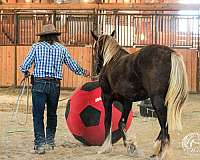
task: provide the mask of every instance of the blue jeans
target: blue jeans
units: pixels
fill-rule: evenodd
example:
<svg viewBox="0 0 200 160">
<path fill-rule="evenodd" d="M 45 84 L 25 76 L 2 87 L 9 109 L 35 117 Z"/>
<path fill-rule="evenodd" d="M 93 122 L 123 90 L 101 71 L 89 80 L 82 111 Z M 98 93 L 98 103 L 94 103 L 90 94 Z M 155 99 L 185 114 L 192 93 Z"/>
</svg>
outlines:
<svg viewBox="0 0 200 160">
<path fill-rule="evenodd" d="M 43 80 L 34 80 L 34 83 L 32 87 L 32 102 L 33 106 L 32 108 L 33 116 L 34 134 L 35 138 L 34 142 L 36 146 L 39 146 L 45 144 L 45 143 L 50 144 L 54 144 L 54 139 L 56 131 L 57 123 L 57 113 L 56 115 L 60 91 L 60 81 L 52 80 L 45 80 L 41 79 Z M 44 122 L 44 117 L 45 103 L 47 107 L 47 118 L 46 133 L 46 137 L 45 139 Z"/>
</svg>

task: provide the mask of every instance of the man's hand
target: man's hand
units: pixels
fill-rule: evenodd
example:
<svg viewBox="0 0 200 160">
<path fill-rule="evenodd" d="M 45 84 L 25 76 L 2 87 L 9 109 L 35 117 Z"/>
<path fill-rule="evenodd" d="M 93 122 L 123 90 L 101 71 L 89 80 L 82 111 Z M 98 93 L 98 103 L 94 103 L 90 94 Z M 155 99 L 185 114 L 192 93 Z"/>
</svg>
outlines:
<svg viewBox="0 0 200 160">
<path fill-rule="evenodd" d="M 86 70 L 85 71 L 84 77 L 90 77 L 90 71 Z"/>
<path fill-rule="evenodd" d="M 30 76 L 30 72 L 29 71 L 25 71 L 27 72 L 24 72 L 24 77 L 27 78 Z"/>
</svg>

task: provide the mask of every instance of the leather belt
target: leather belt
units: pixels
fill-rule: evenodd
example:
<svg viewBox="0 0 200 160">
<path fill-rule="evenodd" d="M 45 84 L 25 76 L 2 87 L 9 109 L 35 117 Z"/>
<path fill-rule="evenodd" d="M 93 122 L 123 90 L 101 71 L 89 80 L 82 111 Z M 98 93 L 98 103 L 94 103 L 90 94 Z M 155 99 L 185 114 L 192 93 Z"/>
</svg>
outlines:
<svg viewBox="0 0 200 160">
<path fill-rule="evenodd" d="M 60 81 L 60 79 L 52 77 L 35 77 L 35 80 L 40 80 L 53 81 Z"/>
</svg>

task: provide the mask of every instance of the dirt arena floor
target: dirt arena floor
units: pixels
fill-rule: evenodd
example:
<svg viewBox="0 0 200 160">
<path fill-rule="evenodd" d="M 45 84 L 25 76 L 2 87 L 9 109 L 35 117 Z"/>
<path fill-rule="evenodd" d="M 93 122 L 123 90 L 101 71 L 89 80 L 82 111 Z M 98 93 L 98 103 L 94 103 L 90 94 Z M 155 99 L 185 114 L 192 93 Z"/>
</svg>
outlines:
<svg viewBox="0 0 200 160">
<path fill-rule="evenodd" d="M 12 109 L 15 105 L 18 93 L 17 89 L 0 89 L 0 160 L 8 159 L 15 160 L 78 160 L 144 160 L 152 154 L 153 150 L 153 143 L 159 132 L 159 128 L 157 120 L 153 118 L 145 118 L 140 116 L 138 107 L 134 104 L 133 106 L 133 110 L 135 114 L 130 128 L 128 131 L 128 135 L 130 139 L 134 139 L 136 141 L 139 151 L 138 157 L 130 157 L 127 153 L 126 149 L 124 148 L 121 140 L 114 144 L 112 152 L 107 154 L 97 154 L 99 147 L 97 146 L 92 146 L 88 147 L 83 145 L 73 137 L 67 128 L 64 115 L 67 101 L 62 101 L 59 103 L 58 114 L 58 125 L 56 137 L 56 142 L 57 146 L 54 150 L 43 155 L 34 154 L 33 149 L 33 136 L 32 117 L 31 113 L 28 114 L 27 125 L 19 125 L 19 122 L 25 122 L 26 113 L 18 112 L 18 118 L 13 121 L 10 121 L 12 116 Z M 200 134 L 200 94 L 191 94 L 188 99 L 183 111 L 183 131 L 180 133 L 173 133 L 171 136 L 171 141 L 172 155 L 170 160 L 200 160 L 200 137 L 192 137 L 196 143 L 194 146 L 191 140 L 188 145 L 189 149 L 187 152 L 182 146 L 182 142 L 185 136 L 195 133 Z M 69 97 L 72 92 L 68 91 L 62 91 L 60 99 Z M 24 109 L 25 100 L 23 99 L 20 106 Z M 196 151 L 191 149 L 196 146 Z"/>
</svg>

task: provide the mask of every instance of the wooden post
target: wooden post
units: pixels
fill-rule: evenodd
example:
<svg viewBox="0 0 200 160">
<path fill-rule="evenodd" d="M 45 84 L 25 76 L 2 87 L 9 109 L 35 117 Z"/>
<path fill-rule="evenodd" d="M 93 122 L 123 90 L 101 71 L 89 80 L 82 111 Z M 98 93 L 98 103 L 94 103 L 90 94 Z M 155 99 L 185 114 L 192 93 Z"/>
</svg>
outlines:
<svg viewBox="0 0 200 160">
<path fill-rule="evenodd" d="M 94 12 L 93 21 L 93 32 L 96 34 L 98 34 L 98 10 L 94 9 L 94 10 L 93 14 Z M 96 72 L 95 67 L 96 69 L 95 64 L 95 58 L 93 52 L 94 52 L 93 49 L 93 44 L 92 47 L 92 65 L 91 65 L 92 67 L 91 71 L 92 69 L 92 75 L 96 75 Z M 89 32 L 89 37 L 91 35 Z"/>
<path fill-rule="evenodd" d="M 197 70 L 196 75 L 197 73 L 196 78 L 196 83 L 197 81 L 196 86 L 197 84 L 196 89 L 196 91 L 199 92 L 200 90 L 199 86 L 200 88 L 200 55 L 199 57 L 200 53 L 198 50 L 197 52 Z M 198 35 L 198 37 L 199 37 L 199 36 Z"/>
<path fill-rule="evenodd" d="M 199 90 L 200 92 L 200 16 L 198 16 L 198 32 L 197 47 L 197 56 L 198 54 L 197 59 L 197 80 L 196 78 L 197 82 L 197 87 L 196 87 L 198 92 Z"/>
<path fill-rule="evenodd" d="M 14 72 L 13 85 L 16 86 L 17 86 L 17 68 L 18 70 L 17 65 L 17 47 L 19 39 L 19 19 L 17 18 L 19 18 L 17 14 L 17 11 L 15 11 L 14 14 L 14 24 L 15 28 L 14 26 L 15 30 L 15 43 L 14 58 Z"/>
<path fill-rule="evenodd" d="M 53 23 L 56 28 L 56 10 L 54 10 L 53 13 Z"/>
<path fill-rule="evenodd" d="M 156 11 L 155 18 L 155 28 L 154 26 L 155 30 L 154 34 L 155 32 L 154 39 L 155 37 L 154 41 L 155 39 L 154 43 L 157 44 L 157 36 L 158 32 L 157 34 L 158 30 L 158 26 L 157 28 L 158 20 L 158 18 L 156 14 L 158 13 Z"/>
</svg>

